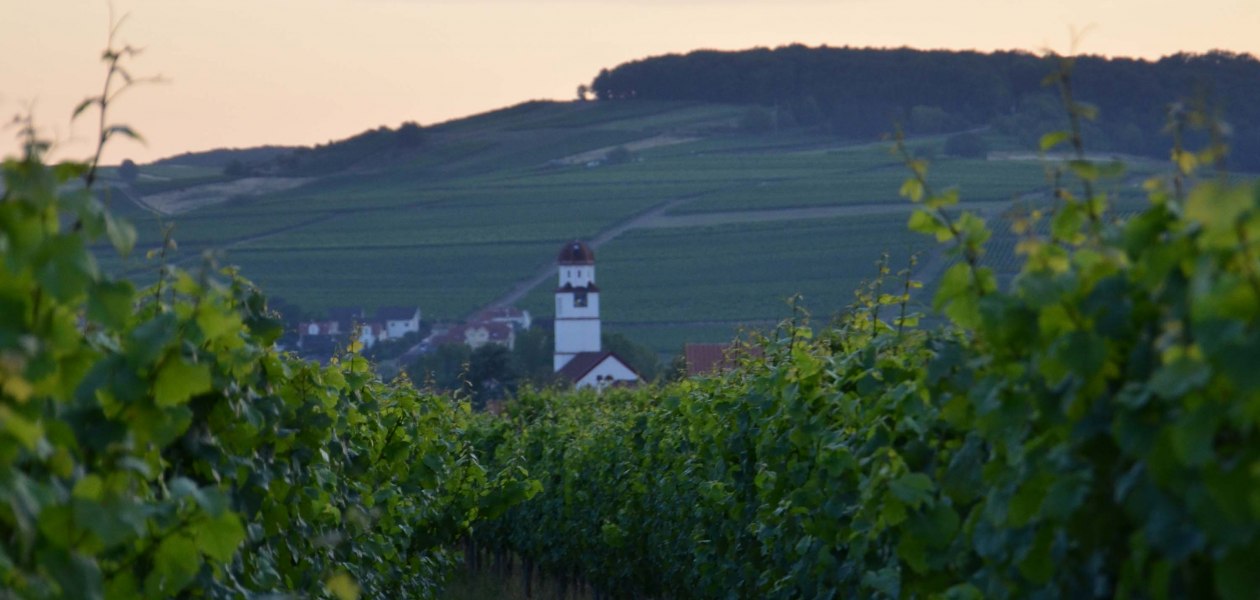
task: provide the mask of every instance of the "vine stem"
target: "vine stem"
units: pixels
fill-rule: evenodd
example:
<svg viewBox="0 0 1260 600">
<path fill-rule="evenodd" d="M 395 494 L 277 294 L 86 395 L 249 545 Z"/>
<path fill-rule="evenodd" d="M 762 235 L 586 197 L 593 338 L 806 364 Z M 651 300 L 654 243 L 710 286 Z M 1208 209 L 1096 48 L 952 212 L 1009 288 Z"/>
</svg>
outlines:
<svg viewBox="0 0 1260 600">
<path fill-rule="evenodd" d="M 883 279 L 887 270 L 887 265 L 889 257 L 886 251 L 877 262 L 878 276 L 872 289 L 873 293 L 871 319 L 871 335 L 873 339 L 878 333 L 878 318 L 880 306 L 880 298 L 882 291 Z"/>
<path fill-rule="evenodd" d="M 898 322 L 898 339 L 902 338 L 904 332 L 907 307 L 909 301 L 912 284 L 912 280 L 911 275 L 917 263 L 918 252 L 911 254 L 909 261 L 909 266 L 905 271 L 903 293 L 900 303 L 900 312 Z"/>
<path fill-rule="evenodd" d="M 1185 197 L 1184 187 L 1185 183 L 1180 161 L 1180 157 L 1185 150 L 1183 141 L 1185 129 L 1185 118 L 1184 111 L 1179 105 L 1175 105 L 1170 108 L 1171 131 L 1173 139 L 1174 176 L 1173 180 L 1175 197 L 1179 205 L 1184 203 Z"/>
<path fill-rule="evenodd" d="M 167 254 L 168 250 L 173 244 L 172 233 L 175 225 L 171 224 L 163 228 L 163 242 L 159 257 L 158 279 L 155 285 L 154 298 L 154 304 L 158 311 L 162 311 L 161 295 L 167 274 Z"/>
<path fill-rule="evenodd" d="M 1235 226 L 1239 239 L 1240 248 L 1242 255 L 1243 263 L 1243 267 L 1247 275 L 1247 279 L 1257 299 L 1260 300 L 1260 277 L 1255 268 L 1255 257 L 1250 248 L 1250 242 L 1246 226 L 1244 222 L 1240 220 Z"/>
<path fill-rule="evenodd" d="M 1075 102 L 1071 76 L 1072 58 L 1060 58 L 1060 67 L 1056 74 L 1056 79 L 1062 100 L 1069 120 L 1070 134 L 1070 139 L 1077 161 L 1086 162 L 1080 119 L 1080 105 Z M 1100 223 L 1100 215 L 1096 212 L 1094 204 L 1095 194 L 1091 180 L 1082 176 L 1083 191 L 1085 195 L 1087 215 L 1096 231 Z"/>
<path fill-rule="evenodd" d="M 97 143 L 93 155 L 88 163 L 88 168 L 83 177 L 86 188 L 91 189 L 97 179 L 104 148 L 114 133 L 122 133 L 142 143 L 145 141 L 129 127 L 118 125 L 112 126 L 108 124 L 108 108 L 116 98 L 134 85 L 140 83 L 154 83 L 164 81 L 161 76 L 138 78 L 134 77 L 120 64 L 125 57 L 133 57 L 142 51 L 127 44 L 120 48 L 115 47 L 117 35 L 128 15 L 115 19 L 112 3 L 109 8 L 110 25 L 107 40 L 107 46 L 101 57 L 108 66 L 100 96 L 86 98 L 73 112 L 72 119 L 77 117 L 85 110 L 93 105 L 98 106 L 97 133 Z M 115 87 L 115 77 L 122 77 L 123 83 L 119 86 Z M 76 230 L 82 224 L 76 223 Z"/>
<path fill-rule="evenodd" d="M 88 170 L 84 177 L 86 187 L 90 189 L 96 180 L 99 164 L 108 136 L 106 125 L 107 112 L 113 80 L 118 68 L 118 64 L 121 54 L 114 49 L 114 40 L 120 21 L 114 22 L 111 4 L 111 25 L 105 57 L 109 65 L 103 86 L 101 95 L 96 102 L 99 106 L 98 117 L 98 133 L 96 149 L 90 162 Z"/>
<path fill-rule="evenodd" d="M 947 227 L 953 238 L 957 247 L 961 248 L 964 259 L 969 266 L 972 282 L 978 296 L 985 296 L 985 292 L 978 275 L 979 263 L 979 257 L 975 250 L 964 243 L 961 232 L 954 221 L 943 208 L 938 206 L 932 209 L 937 219 Z M 921 187 L 925 198 L 931 198 L 935 195 L 923 172 L 915 166 L 914 160 L 904 143 L 904 135 L 899 129 L 896 135 L 895 150 L 903 161 L 909 168 Z"/>
</svg>

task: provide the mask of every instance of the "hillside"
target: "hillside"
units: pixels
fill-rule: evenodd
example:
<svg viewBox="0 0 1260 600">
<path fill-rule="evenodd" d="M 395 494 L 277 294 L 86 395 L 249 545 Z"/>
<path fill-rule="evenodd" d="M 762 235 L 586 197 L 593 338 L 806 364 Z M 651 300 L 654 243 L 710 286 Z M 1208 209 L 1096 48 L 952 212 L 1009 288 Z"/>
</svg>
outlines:
<svg viewBox="0 0 1260 600">
<path fill-rule="evenodd" d="M 990 126 L 1033 147 L 1043 133 L 1066 127 L 1057 89 L 1045 85 L 1046 76 L 1057 68 L 1057 59 L 1020 52 L 980 52 L 936 50 L 808 47 L 797 45 L 729 52 L 697 51 L 682 55 L 673 54 L 632 61 L 601 72 L 590 86 L 599 99 L 674 100 L 757 104 L 773 108 L 781 118 L 801 126 L 851 136 L 876 136 L 886 131 L 889 122 L 898 121 L 914 133 L 935 133 L 953 128 Z M 1250 55 L 1216 51 L 1203 54 L 1178 53 L 1155 61 L 1082 55 L 1073 58 L 1071 84 L 1075 93 L 1098 110 L 1099 118 L 1085 126 L 1095 148 L 1159 157 L 1167 157 L 1168 137 L 1161 134 L 1171 105 L 1201 106 L 1229 123 L 1234 133 L 1231 165 L 1254 170 L 1260 167 L 1260 106 L 1252 100 L 1260 95 L 1260 60 Z"/>
<path fill-rule="evenodd" d="M 332 306 L 419 304 L 428 318 L 457 319 L 493 303 L 515 303 L 544 318 L 551 316 L 549 274 L 556 247 L 570 238 L 590 239 L 597 250 L 605 329 L 648 344 L 662 353 L 675 352 L 684 341 L 722 341 L 742 326 L 763 326 L 791 314 L 786 299 L 800 293 L 803 306 L 822 319 L 848 306 L 859 283 L 876 275 L 876 261 L 887 252 L 893 274 L 905 267 L 911 254 L 921 253 L 913 276 L 932 282 L 948 262 L 929 241 L 905 228 L 911 204 L 897 195 L 907 170 L 885 143 L 789 123 L 763 122 L 764 109 L 746 104 L 639 99 L 614 101 L 534 102 L 428 127 L 381 128 L 315 148 L 232 157 L 237 167 L 216 169 L 195 154 L 141 167 L 135 184 L 113 189 L 113 207 L 137 222 L 142 249 L 160 247 L 162 224 L 172 224 L 179 246 L 170 259 L 195 265 L 210 250 L 301 312 L 317 314 Z M 932 159 L 930 178 L 940 188 L 958 186 L 964 204 L 999 224 L 987 260 L 1008 274 L 1016 265 L 1007 223 L 1027 205 L 1043 205 L 1049 193 L 1045 161 L 1037 160 L 1034 148 L 992 126 L 971 131 L 990 152 L 966 159 L 945 152 L 950 133 L 911 136 L 912 151 Z M 1121 209 L 1138 205 L 1137 176 L 1161 167 L 1158 162 L 1132 158 L 1129 177 L 1116 180 L 1107 190 Z M 155 268 L 140 251 L 128 262 L 103 257 L 106 268 L 141 276 Z"/>
</svg>

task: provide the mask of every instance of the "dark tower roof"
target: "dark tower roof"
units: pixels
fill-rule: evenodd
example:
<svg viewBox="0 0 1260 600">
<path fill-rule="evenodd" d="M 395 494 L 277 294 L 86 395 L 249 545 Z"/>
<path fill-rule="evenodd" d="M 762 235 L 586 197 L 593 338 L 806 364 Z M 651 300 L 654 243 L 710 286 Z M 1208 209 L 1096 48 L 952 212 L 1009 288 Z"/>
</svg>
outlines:
<svg viewBox="0 0 1260 600">
<path fill-rule="evenodd" d="M 594 265 L 594 254 L 587 244 L 581 241 L 575 240 L 565 244 L 562 248 L 558 256 L 557 262 L 561 265 Z"/>
</svg>

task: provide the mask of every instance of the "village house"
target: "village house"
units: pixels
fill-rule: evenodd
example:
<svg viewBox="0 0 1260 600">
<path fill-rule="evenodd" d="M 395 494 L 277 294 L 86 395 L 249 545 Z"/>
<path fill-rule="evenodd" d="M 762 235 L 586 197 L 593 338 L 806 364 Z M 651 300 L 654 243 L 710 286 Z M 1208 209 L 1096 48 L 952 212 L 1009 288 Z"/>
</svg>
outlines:
<svg viewBox="0 0 1260 600">
<path fill-rule="evenodd" d="M 532 319 L 529 312 L 515 307 L 497 307 L 484 310 L 476 314 L 465 324 L 435 327 L 433 331 L 423 342 L 419 349 L 421 353 L 431 352 L 441 346 L 452 344 L 463 344 L 474 350 L 490 344 L 503 346 L 510 350 L 514 349 L 517 331 L 529 330 L 532 325 Z"/>
<path fill-rule="evenodd" d="M 380 325 L 385 334 L 385 339 L 395 339 L 403 337 L 410 333 L 416 333 L 420 332 L 421 310 L 417 307 L 382 307 L 377 310 L 373 325 Z"/>
<path fill-rule="evenodd" d="M 489 344 L 504 346 L 510 350 L 515 348 L 515 328 L 511 325 L 506 323 L 486 322 L 474 322 L 469 324 L 456 325 L 440 331 L 435 330 L 434 334 L 425 340 L 425 346 L 431 349 L 450 344 L 463 344 L 474 350 Z"/>
<path fill-rule="evenodd" d="M 520 330 L 529 330 L 532 325 L 532 319 L 529 312 L 516 307 L 497 307 L 482 311 L 475 316 L 473 321 L 485 323 L 489 322 L 494 323 L 506 323 Z"/>
<path fill-rule="evenodd" d="M 372 323 L 363 323 L 359 325 L 359 336 L 358 340 L 363 344 L 364 348 L 372 348 L 379 342 L 383 342 L 391 339 L 387 329 L 380 324 L 374 322 Z"/>
<path fill-rule="evenodd" d="M 336 307 L 327 310 L 328 318 L 299 323 L 297 330 L 298 335 L 297 348 L 304 350 L 314 350 L 318 353 L 329 353 L 332 348 L 358 330 L 358 339 L 365 348 L 371 348 L 380 342 L 399 339 L 410 333 L 420 332 L 421 310 L 417 307 L 384 307 L 379 309 L 370 320 L 361 308 L 347 307 Z"/>
<path fill-rule="evenodd" d="M 300 324 L 298 329 L 300 337 L 313 336 L 331 336 L 340 335 L 341 331 L 338 321 L 326 320 L 324 321 L 311 321 Z"/>
<path fill-rule="evenodd" d="M 507 323 L 483 322 L 468 325 L 464 328 L 465 336 L 465 343 L 471 348 L 475 350 L 487 344 L 494 344 L 504 346 L 510 350 L 515 348 L 515 329 Z"/>
</svg>

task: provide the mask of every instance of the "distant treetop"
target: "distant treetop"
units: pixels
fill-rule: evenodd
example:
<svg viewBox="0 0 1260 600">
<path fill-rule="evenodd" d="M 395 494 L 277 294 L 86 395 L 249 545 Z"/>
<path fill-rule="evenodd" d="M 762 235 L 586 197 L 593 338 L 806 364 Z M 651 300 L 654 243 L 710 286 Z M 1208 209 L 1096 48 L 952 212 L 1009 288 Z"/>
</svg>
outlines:
<svg viewBox="0 0 1260 600">
<path fill-rule="evenodd" d="M 794 45 L 738 51 L 706 50 L 645 58 L 600 71 L 589 88 L 599 100 L 646 99 L 751 104 L 773 107 L 799 125 L 823 127 L 843 136 L 870 137 L 891 131 L 894 122 L 926 134 L 988 125 L 1019 137 L 1036 136 L 1058 126 L 1058 112 L 1046 113 L 1041 107 L 1055 104 L 1055 91 L 1042 85 L 1049 59 L 1019 50 L 988 53 L 969 51 L 811 47 Z M 1167 106 L 1174 102 L 1201 103 L 1220 110 L 1234 129 L 1233 149 L 1234 167 L 1260 169 L 1260 102 L 1260 60 L 1249 54 L 1214 51 L 1202 54 L 1179 53 L 1154 61 L 1081 55 L 1076 60 L 1073 80 L 1077 97 L 1098 106 L 1101 115 L 1091 134 L 1096 148 L 1159 156 L 1166 155 L 1169 140 L 1156 134 L 1165 125 Z"/>
</svg>

